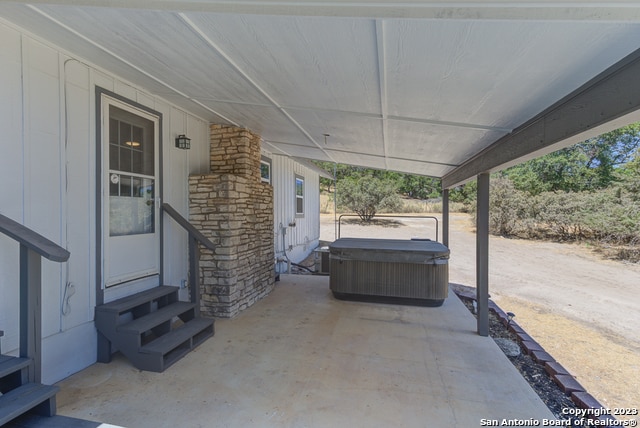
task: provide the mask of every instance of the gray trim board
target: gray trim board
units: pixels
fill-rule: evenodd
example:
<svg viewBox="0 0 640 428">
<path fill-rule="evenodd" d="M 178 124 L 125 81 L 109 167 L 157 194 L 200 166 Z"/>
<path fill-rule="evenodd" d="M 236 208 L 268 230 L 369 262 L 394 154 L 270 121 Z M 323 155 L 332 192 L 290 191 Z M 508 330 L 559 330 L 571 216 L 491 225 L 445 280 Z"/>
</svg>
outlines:
<svg viewBox="0 0 640 428">
<path fill-rule="evenodd" d="M 443 177 L 442 182 L 443 188 L 450 188 L 463 183 L 484 172 L 492 172 L 558 149 L 568 146 L 632 122 L 632 119 L 621 123 L 615 121 L 640 109 L 640 48 L 535 117 L 522 125 Z"/>
<path fill-rule="evenodd" d="M 477 180 L 478 187 L 477 189 L 476 252 L 476 280 L 477 322 L 477 331 L 480 336 L 488 336 L 489 332 L 488 309 L 489 285 L 488 281 L 489 255 L 489 195 L 490 175 L 486 173 L 478 175 Z"/>
<path fill-rule="evenodd" d="M 450 222 L 449 213 L 450 215 L 449 208 L 449 189 L 443 189 L 442 202 L 442 244 L 449 248 L 449 234 Z"/>
</svg>

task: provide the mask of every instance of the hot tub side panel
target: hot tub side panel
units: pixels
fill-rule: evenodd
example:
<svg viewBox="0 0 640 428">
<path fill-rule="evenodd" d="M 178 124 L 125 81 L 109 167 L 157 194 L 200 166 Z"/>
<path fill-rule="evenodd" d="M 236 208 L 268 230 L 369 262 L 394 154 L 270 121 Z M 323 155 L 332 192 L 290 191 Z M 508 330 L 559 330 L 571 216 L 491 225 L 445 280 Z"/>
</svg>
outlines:
<svg viewBox="0 0 640 428">
<path fill-rule="evenodd" d="M 443 301 L 448 295 L 448 263 L 430 264 L 396 263 L 360 260 L 338 260 L 332 258 L 330 265 L 330 289 L 335 293 L 416 299 Z"/>
</svg>

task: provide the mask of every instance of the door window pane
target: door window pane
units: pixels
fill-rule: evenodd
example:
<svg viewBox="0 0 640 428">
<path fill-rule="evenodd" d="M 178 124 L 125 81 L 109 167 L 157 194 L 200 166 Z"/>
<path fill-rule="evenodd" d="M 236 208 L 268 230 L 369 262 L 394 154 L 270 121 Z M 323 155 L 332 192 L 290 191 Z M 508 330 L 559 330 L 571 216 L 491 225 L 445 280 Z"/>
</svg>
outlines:
<svg viewBox="0 0 640 428">
<path fill-rule="evenodd" d="M 154 179 L 128 176 L 120 176 L 118 184 L 111 182 L 109 202 L 110 206 L 110 236 L 117 236 L 150 233 L 154 233 L 154 197 Z"/>
<path fill-rule="evenodd" d="M 155 192 L 154 174 L 155 170 L 154 153 L 154 122 L 114 106 L 109 106 L 109 113 L 110 117 L 109 124 L 109 227 L 110 236 L 118 236 L 151 233 L 155 233 L 155 210 L 154 206 Z"/>
</svg>

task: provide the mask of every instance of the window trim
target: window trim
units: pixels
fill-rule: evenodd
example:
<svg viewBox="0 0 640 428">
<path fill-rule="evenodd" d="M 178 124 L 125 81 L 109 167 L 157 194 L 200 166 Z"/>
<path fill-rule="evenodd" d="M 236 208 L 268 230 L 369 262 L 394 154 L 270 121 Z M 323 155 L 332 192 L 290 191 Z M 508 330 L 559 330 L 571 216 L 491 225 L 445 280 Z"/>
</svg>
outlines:
<svg viewBox="0 0 640 428">
<path fill-rule="evenodd" d="M 267 156 L 261 156 L 260 165 L 261 165 L 260 172 L 261 178 L 261 182 L 269 184 L 272 184 L 272 163 L 271 159 L 266 157 Z M 266 178 L 262 176 L 262 165 L 267 165 L 268 167 L 268 177 Z"/>
<path fill-rule="evenodd" d="M 304 217 L 305 212 L 305 178 L 299 174 L 295 174 L 294 185 L 294 202 L 295 213 L 296 217 L 301 218 L 299 217 Z M 298 195 L 298 180 L 302 181 L 302 195 Z M 300 212 L 298 210 L 298 200 L 301 200 L 302 202 L 301 206 L 302 208 Z"/>
</svg>

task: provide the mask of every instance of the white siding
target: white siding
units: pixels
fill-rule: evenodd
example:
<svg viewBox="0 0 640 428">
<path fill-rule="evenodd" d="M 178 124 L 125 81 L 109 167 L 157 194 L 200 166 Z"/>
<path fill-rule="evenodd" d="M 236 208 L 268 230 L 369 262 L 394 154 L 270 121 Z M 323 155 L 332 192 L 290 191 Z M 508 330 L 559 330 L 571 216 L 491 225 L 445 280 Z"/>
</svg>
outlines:
<svg viewBox="0 0 640 428">
<path fill-rule="evenodd" d="M 100 86 L 163 114 L 162 138 L 164 199 L 186 217 L 188 212 L 187 178 L 189 174 L 201 172 L 208 167 L 208 124 L 201 119 L 86 63 L 11 25 L 0 22 L 0 128 L 3 134 L 0 151 L 0 213 L 26 225 L 69 250 L 72 255 L 66 264 L 43 262 L 43 381 L 50 384 L 96 362 L 96 336 L 93 319 L 96 296 L 96 160 L 95 87 Z M 2 341 L 2 352 L 15 354 L 19 345 L 18 303 L 19 299 L 18 244 L 0 234 L 0 330 L 6 331 Z M 187 275 L 187 234 L 166 217 L 164 221 L 165 283 L 178 286 Z M 174 148 L 174 139 L 179 133 L 191 137 L 191 151 Z"/>
<path fill-rule="evenodd" d="M 318 246 L 320 231 L 319 176 L 316 172 L 296 162 L 292 159 L 284 156 L 272 155 L 264 155 L 272 159 L 272 183 L 274 190 L 274 237 L 276 258 L 287 256 L 292 262 L 297 263 L 305 258 Z M 304 177 L 304 216 L 296 218 L 295 179 L 296 175 Z M 280 272 L 284 272 L 285 267 L 279 265 Z M 282 227 L 286 228 L 286 233 L 283 238 Z M 296 226 L 288 226 L 294 222 Z"/>
<path fill-rule="evenodd" d="M 0 164 L 0 213 L 20 222 L 24 221 L 24 197 L 23 193 L 24 183 L 23 159 L 24 155 L 22 124 L 23 105 L 22 92 L 21 39 L 18 33 L 0 25 L 0 101 L 0 129 L 2 129 Z M 2 350 L 16 349 L 19 342 L 19 332 L 13 327 L 18 325 L 18 313 L 15 307 L 19 297 L 19 273 L 17 267 L 19 263 L 19 248 L 17 243 L 0 234 L 0 329 L 6 333 L 2 339 Z"/>
</svg>

